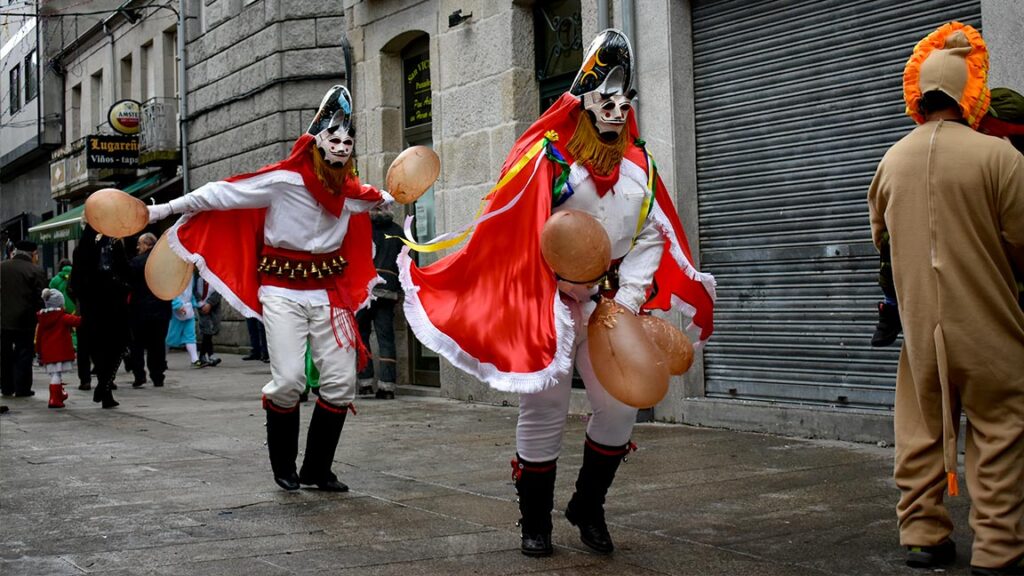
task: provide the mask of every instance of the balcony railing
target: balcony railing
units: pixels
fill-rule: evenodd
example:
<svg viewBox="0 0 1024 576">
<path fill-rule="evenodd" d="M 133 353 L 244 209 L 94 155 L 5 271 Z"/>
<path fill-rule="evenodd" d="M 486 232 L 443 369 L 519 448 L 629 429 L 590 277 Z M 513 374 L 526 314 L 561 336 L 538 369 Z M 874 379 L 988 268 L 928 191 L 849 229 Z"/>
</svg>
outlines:
<svg viewBox="0 0 1024 576">
<path fill-rule="evenodd" d="M 180 156 L 178 130 L 178 100 L 174 98 L 152 98 L 142 104 L 139 140 L 139 166 L 160 165 L 171 165 L 180 163 Z"/>
</svg>

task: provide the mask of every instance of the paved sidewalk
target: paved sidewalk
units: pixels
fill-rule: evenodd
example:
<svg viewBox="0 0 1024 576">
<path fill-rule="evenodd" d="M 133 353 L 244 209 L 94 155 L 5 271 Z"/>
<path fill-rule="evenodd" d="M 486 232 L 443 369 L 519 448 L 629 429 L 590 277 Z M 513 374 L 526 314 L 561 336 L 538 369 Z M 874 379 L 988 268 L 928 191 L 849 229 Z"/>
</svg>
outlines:
<svg viewBox="0 0 1024 576">
<path fill-rule="evenodd" d="M 618 550 L 609 558 L 589 553 L 565 518 L 555 512 L 554 557 L 533 560 L 519 554 L 518 517 L 509 461 L 514 452 L 514 408 L 468 404 L 434 397 L 402 396 L 393 401 L 358 400 L 343 433 L 334 469 L 353 490 L 346 494 L 325 494 L 310 489 L 287 494 L 272 483 L 258 388 L 269 379 L 269 367 L 226 354 L 220 367 L 191 370 L 183 353 L 172 354 L 166 387 L 130 389 L 130 376 L 120 373 L 117 409 L 103 410 L 73 384 L 67 409 L 47 410 L 45 374 L 37 372 L 33 399 L 3 398 L 12 411 L 0 417 L 0 575 L 279 575 L 294 574 L 371 575 L 719 575 L 740 576 L 921 574 L 903 566 L 893 511 L 897 493 L 890 478 L 892 449 L 656 424 L 637 425 L 634 438 L 641 448 L 622 466 L 609 498 L 607 516 Z M 581 458 L 584 421 L 572 418 L 556 486 L 556 510 L 567 503 Z M 953 500 L 957 542 L 967 543 L 966 497 Z M 967 574 L 967 560 L 962 558 L 948 573 Z M 304 431 L 312 408 L 306 404 L 302 415 Z"/>
</svg>

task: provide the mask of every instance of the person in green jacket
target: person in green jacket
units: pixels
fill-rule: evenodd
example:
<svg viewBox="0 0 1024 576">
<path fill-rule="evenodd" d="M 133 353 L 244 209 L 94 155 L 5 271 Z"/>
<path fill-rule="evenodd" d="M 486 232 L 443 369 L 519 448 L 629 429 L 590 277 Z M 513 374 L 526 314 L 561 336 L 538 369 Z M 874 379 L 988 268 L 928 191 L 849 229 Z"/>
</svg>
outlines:
<svg viewBox="0 0 1024 576">
<path fill-rule="evenodd" d="M 76 314 L 77 308 L 74 299 L 70 297 L 67 287 L 72 268 L 71 260 L 65 258 L 60 261 L 58 265 L 59 270 L 50 281 L 48 287 L 60 291 L 64 298 L 64 310 L 69 314 Z M 72 328 L 72 340 L 73 348 L 77 351 L 78 346 L 77 339 L 77 330 Z"/>
<path fill-rule="evenodd" d="M 67 289 L 68 281 L 72 270 L 71 261 L 67 259 L 63 259 L 58 264 L 59 270 L 50 281 L 48 287 L 60 291 L 64 297 L 64 310 L 70 314 L 74 314 L 77 308 L 75 302 L 69 295 Z"/>
</svg>

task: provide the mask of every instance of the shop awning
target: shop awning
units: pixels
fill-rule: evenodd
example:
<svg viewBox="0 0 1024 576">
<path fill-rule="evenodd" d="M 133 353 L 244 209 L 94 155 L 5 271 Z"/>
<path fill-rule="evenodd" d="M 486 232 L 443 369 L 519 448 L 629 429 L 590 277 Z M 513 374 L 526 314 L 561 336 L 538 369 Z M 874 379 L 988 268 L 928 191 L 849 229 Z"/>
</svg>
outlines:
<svg viewBox="0 0 1024 576">
<path fill-rule="evenodd" d="M 43 244 L 50 244 L 80 239 L 82 229 L 81 222 L 84 209 L 84 203 L 50 219 L 28 229 L 29 237 L 32 241 Z M 163 180 L 161 174 L 155 174 L 141 179 L 122 189 L 124 192 L 138 196 Z"/>
</svg>

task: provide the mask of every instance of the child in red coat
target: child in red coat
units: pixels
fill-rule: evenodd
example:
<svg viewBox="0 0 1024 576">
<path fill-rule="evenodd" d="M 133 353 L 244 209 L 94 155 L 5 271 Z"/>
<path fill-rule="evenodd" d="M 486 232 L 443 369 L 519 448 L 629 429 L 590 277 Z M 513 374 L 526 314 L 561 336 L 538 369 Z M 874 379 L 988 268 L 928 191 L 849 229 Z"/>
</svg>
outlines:
<svg viewBox="0 0 1024 576">
<path fill-rule="evenodd" d="M 41 292 L 45 307 L 37 313 L 38 323 L 36 337 L 36 349 L 45 370 L 50 376 L 50 385 L 49 408 L 63 408 L 67 395 L 63 388 L 62 373 L 73 369 L 75 353 L 72 341 L 72 329 L 81 325 L 81 317 L 66 313 L 63 308 L 64 302 L 63 294 L 59 290 L 47 288 Z"/>
</svg>

